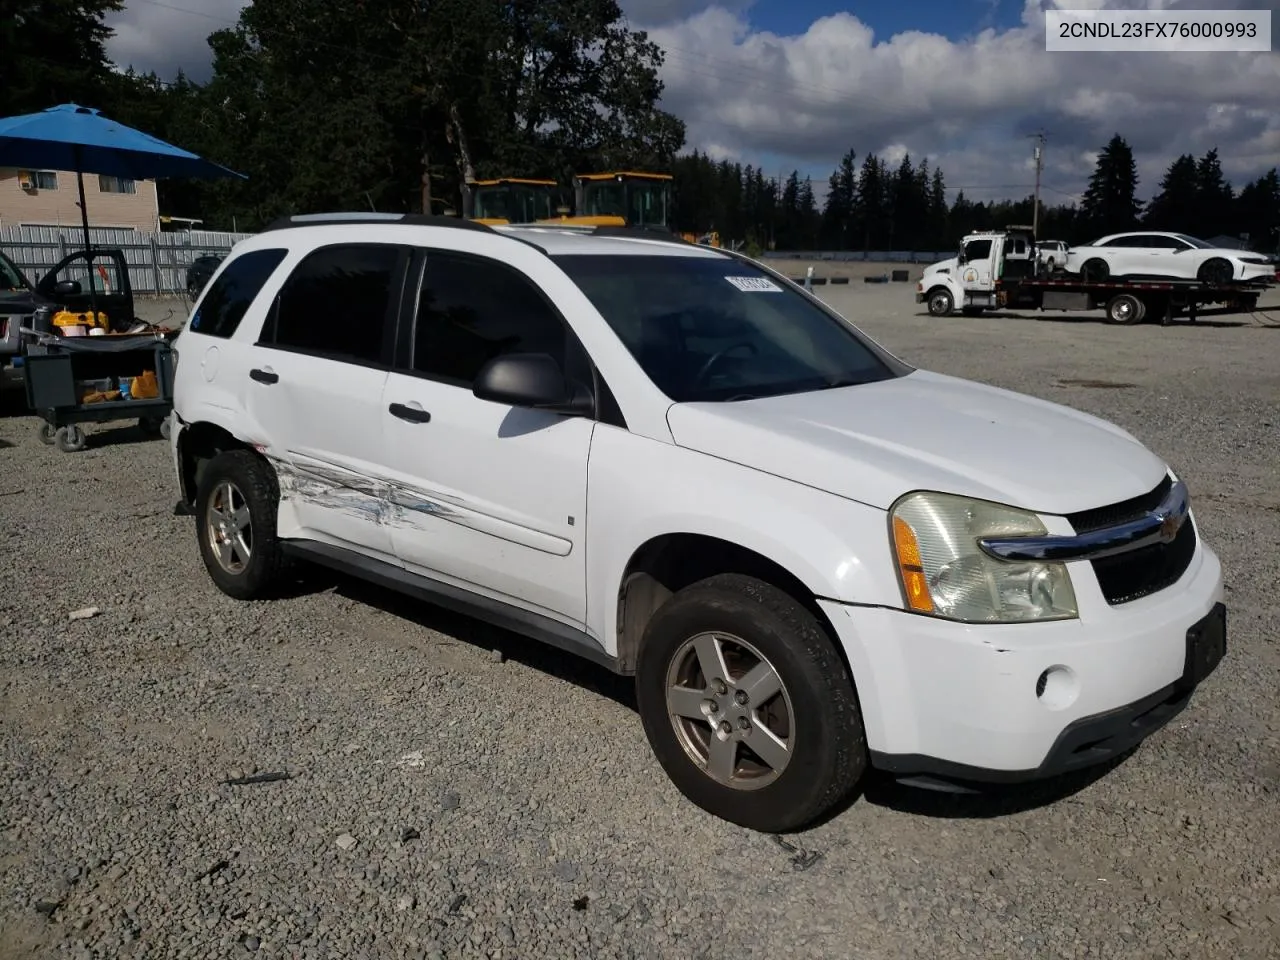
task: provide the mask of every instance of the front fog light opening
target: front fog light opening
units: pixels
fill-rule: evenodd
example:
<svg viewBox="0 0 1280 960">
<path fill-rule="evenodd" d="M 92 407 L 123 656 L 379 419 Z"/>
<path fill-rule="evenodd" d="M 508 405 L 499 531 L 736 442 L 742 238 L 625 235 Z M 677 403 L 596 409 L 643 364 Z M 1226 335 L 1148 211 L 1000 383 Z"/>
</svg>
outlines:
<svg viewBox="0 0 1280 960">
<path fill-rule="evenodd" d="M 1080 692 L 1079 682 L 1073 670 L 1064 665 L 1054 665 L 1043 671 L 1039 676 L 1036 683 L 1036 697 L 1048 710 L 1057 711 L 1067 709 L 1076 701 Z"/>
</svg>

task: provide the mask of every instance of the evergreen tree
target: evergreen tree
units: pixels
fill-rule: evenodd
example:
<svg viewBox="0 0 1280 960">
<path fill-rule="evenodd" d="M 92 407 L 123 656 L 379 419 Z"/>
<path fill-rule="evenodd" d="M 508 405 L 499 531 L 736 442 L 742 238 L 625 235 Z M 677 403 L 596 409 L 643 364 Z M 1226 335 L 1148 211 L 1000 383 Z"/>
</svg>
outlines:
<svg viewBox="0 0 1280 960">
<path fill-rule="evenodd" d="M 1147 229 L 1167 231 L 1179 231 L 1188 229 L 1188 219 L 1196 209 L 1199 194 L 1196 159 L 1188 153 L 1178 157 L 1167 170 L 1162 179 L 1159 190 L 1148 204 L 1143 223 Z"/>
<path fill-rule="evenodd" d="M 1117 133 L 1098 155 L 1095 168 L 1083 198 L 1082 209 L 1084 220 L 1097 236 L 1131 230 L 1138 224 L 1142 206 L 1136 198 L 1138 179 L 1132 147 Z"/>
<path fill-rule="evenodd" d="M 1188 232 L 1198 233 L 1206 239 L 1222 234 L 1232 235 L 1239 231 L 1233 221 L 1234 191 L 1224 177 L 1217 149 L 1213 148 L 1196 162 L 1196 196 L 1190 219 L 1193 226 L 1180 228 Z"/>
<path fill-rule="evenodd" d="M 855 166 L 856 153 L 850 148 L 842 157 L 838 166 L 829 179 L 829 186 L 822 215 L 823 224 L 822 231 L 823 245 L 829 248 L 840 250 L 848 249 L 852 239 L 851 231 L 857 187 L 857 170 Z"/>
<path fill-rule="evenodd" d="M 1241 191 L 1236 205 L 1234 221 L 1238 226 L 1237 233 L 1247 234 L 1249 248 L 1268 254 L 1280 253 L 1280 176 L 1274 166 L 1268 173 L 1247 185 Z"/>
</svg>

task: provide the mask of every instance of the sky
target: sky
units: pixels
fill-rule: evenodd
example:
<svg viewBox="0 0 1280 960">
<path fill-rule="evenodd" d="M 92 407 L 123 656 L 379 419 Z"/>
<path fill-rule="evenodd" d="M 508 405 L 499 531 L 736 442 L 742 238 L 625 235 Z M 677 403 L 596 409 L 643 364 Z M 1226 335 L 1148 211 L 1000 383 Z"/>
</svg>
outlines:
<svg viewBox="0 0 1280 960">
<path fill-rule="evenodd" d="M 1226 175 L 1238 187 L 1280 162 L 1280 53 L 1050 53 L 1045 50 L 1044 10 L 1056 8 L 1155 9 L 1280 9 L 1280 0 L 735 0 L 619 0 L 631 27 L 647 31 L 665 50 L 663 107 L 687 122 L 687 148 L 759 166 L 774 177 L 796 169 L 812 178 L 820 201 L 830 173 L 848 149 L 860 160 L 872 151 L 896 165 L 905 154 L 943 169 L 952 200 L 960 188 L 973 200 L 1027 197 L 1034 183 L 1033 132 L 1043 131 L 1045 139 L 1042 199 L 1047 204 L 1077 202 L 1100 149 L 1118 132 L 1135 148 L 1142 199 L 1155 192 L 1162 173 L 1177 155 L 1218 148 Z M 207 78 L 211 66 L 206 35 L 234 22 L 244 0 L 126 0 L 127 7 L 108 20 L 117 33 L 107 44 L 114 63 L 171 78 L 180 68 L 195 81 Z"/>
</svg>

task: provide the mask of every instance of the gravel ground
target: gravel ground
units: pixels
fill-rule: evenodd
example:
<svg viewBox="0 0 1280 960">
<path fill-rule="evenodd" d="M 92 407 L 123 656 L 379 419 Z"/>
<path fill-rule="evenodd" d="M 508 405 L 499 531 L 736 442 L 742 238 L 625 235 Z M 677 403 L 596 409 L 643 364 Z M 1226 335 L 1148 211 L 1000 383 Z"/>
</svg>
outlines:
<svg viewBox="0 0 1280 960">
<path fill-rule="evenodd" d="M 35 422 L 11 402 L 0 431 L 0 753 L 0 957 L 733 957 L 1280 957 L 1280 757 L 1276 588 L 1280 575 L 1280 443 L 1280 321 L 1258 318 L 1126 329 L 1059 315 L 929 319 L 912 300 L 912 285 L 854 285 L 823 294 L 889 347 L 917 364 L 1062 401 L 1114 419 L 1168 458 L 1191 485 L 1200 523 L 1225 562 L 1232 623 L 1228 658 L 1179 719 L 1115 768 L 1038 790 L 1014 790 L 972 800 L 877 783 L 830 822 L 780 841 L 713 820 L 679 797 L 650 755 L 626 684 L 519 639 L 355 583 L 332 581 L 275 604 L 240 605 L 218 594 L 200 565 L 190 519 L 172 516 L 175 490 L 167 447 L 128 426 L 96 428 L 86 452 L 64 455 L 35 441 Z M 229 785 L 232 778 L 280 772 L 289 778 Z"/>
</svg>

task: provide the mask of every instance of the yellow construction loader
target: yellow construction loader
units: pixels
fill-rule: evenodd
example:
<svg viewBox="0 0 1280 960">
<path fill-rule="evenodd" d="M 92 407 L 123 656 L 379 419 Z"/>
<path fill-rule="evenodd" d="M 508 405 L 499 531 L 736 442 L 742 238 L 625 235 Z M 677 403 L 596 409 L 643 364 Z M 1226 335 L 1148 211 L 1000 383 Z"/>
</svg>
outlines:
<svg viewBox="0 0 1280 960">
<path fill-rule="evenodd" d="M 673 175 L 633 171 L 614 171 L 575 175 L 572 212 L 564 202 L 563 192 L 556 181 L 508 177 L 472 181 L 464 186 L 464 217 L 490 225 L 521 223 L 588 227 L 603 226 L 634 226 L 671 230 Z M 715 231 L 699 236 L 690 232 L 679 234 L 686 241 L 720 246 L 719 236 Z"/>
<path fill-rule="evenodd" d="M 491 179 L 467 181 L 463 186 L 463 217 L 491 226 L 507 224 L 523 224 L 553 220 L 562 206 L 561 189 L 555 180 L 527 178 L 502 177 Z"/>
</svg>

